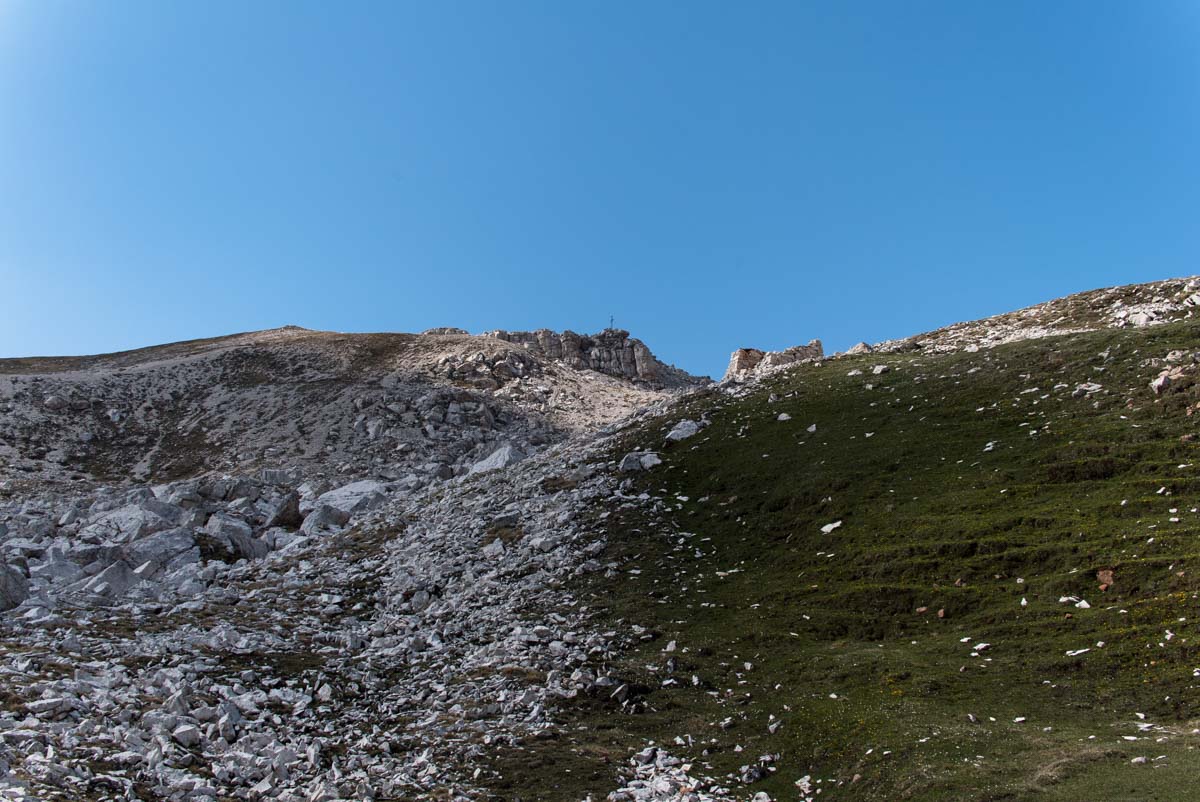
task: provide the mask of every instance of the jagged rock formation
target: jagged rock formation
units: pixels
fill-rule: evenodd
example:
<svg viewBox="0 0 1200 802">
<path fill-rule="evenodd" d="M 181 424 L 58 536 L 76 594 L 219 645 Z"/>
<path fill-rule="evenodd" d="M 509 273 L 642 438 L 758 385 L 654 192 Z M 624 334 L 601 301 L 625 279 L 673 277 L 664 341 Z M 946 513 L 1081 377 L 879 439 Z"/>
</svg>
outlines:
<svg viewBox="0 0 1200 802">
<path fill-rule="evenodd" d="M 618 329 L 607 329 L 595 335 L 581 335 L 571 331 L 559 333 L 546 329 L 530 332 L 512 332 L 501 330 L 489 332 L 486 336 L 517 344 L 534 353 L 578 369 L 587 369 L 613 376 L 646 383 L 653 386 L 674 387 L 703 384 L 704 379 L 692 376 L 672 366 L 660 362 L 640 340 L 628 337 L 630 332 Z"/>
<path fill-rule="evenodd" d="M 742 381 L 767 374 L 803 362 L 822 359 L 824 355 L 822 343 L 815 338 L 806 345 L 796 346 L 777 352 L 766 352 L 758 349 L 742 348 L 733 352 L 723 381 Z"/>
</svg>

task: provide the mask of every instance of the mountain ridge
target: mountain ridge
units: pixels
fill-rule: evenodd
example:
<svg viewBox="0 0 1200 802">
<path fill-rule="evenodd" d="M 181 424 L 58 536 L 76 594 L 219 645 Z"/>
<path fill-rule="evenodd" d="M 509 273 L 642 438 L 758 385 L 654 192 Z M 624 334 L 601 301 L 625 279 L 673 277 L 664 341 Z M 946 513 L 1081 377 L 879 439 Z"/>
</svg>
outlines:
<svg viewBox="0 0 1200 802">
<path fill-rule="evenodd" d="M 1172 798 L 1192 766 L 1196 567 L 1196 410 L 1200 408 L 1200 321 L 1192 315 L 1196 278 L 1099 290 L 837 356 L 800 350 L 743 354 L 744 380 L 654 387 L 629 334 L 509 333 L 509 339 L 439 329 L 420 334 L 341 334 L 288 327 L 59 363 L 0 362 L 0 787 L 17 799 L 481 799 L 719 802 L 799 799 L 1040 800 Z"/>
</svg>

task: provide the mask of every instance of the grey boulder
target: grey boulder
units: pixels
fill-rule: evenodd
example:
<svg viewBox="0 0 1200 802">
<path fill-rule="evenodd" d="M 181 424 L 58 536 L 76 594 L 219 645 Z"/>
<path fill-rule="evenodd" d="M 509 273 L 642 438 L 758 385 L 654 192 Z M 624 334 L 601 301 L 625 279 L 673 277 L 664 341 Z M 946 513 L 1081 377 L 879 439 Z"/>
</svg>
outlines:
<svg viewBox="0 0 1200 802">
<path fill-rule="evenodd" d="M 120 542 L 128 542 L 167 528 L 171 525 L 171 521 L 156 512 L 136 504 L 131 504 L 105 514 L 82 529 L 80 534 L 83 539 L 90 538 Z"/>
<path fill-rule="evenodd" d="M 0 610 L 7 610 L 17 606 L 29 596 L 29 582 L 20 571 L 8 565 L 0 565 Z"/>
<path fill-rule="evenodd" d="M 324 532 L 337 529 L 345 525 L 350 519 L 349 513 L 327 504 L 320 504 L 306 516 L 300 528 L 301 533 L 305 535 L 315 535 Z"/>
<path fill-rule="evenodd" d="M 656 453 L 652 452 L 631 452 L 622 459 L 619 465 L 620 472 L 633 472 L 647 470 L 663 463 Z"/>
<path fill-rule="evenodd" d="M 506 444 L 497 449 L 484 459 L 472 464 L 468 474 L 474 474 L 501 469 L 518 462 L 525 458 L 525 454 L 511 445 Z"/>
<path fill-rule="evenodd" d="M 350 514 L 372 509 L 380 505 L 386 498 L 387 485 L 374 480 L 361 480 L 329 491 L 317 497 L 317 505 L 323 504 Z"/>
<path fill-rule="evenodd" d="M 290 528 L 296 528 L 302 523 L 303 517 L 300 511 L 300 495 L 295 491 L 290 491 L 271 506 L 263 528 L 281 527 Z"/>
<path fill-rule="evenodd" d="M 666 436 L 666 439 L 672 441 L 679 441 L 693 436 L 700 430 L 700 426 L 696 422 L 689 420 L 682 420 L 675 425 Z"/>
<path fill-rule="evenodd" d="M 255 559 L 265 556 L 269 549 L 266 543 L 254 537 L 252 528 L 244 521 L 228 514 L 219 512 L 211 516 L 205 529 L 208 534 L 238 556 L 250 559 Z"/>
<path fill-rule="evenodd" d="M 191 531 L 184 529 L 172 529 L 160 532 L 126 546 L 124 550 L 124 557 L 130 564 L 141 565 L 147 562 L 152 562 L 167 570 L 172 570 L 182 565 L 193 562 L 199 562 L 201 558 L 199 548 Z"/>
</svg>

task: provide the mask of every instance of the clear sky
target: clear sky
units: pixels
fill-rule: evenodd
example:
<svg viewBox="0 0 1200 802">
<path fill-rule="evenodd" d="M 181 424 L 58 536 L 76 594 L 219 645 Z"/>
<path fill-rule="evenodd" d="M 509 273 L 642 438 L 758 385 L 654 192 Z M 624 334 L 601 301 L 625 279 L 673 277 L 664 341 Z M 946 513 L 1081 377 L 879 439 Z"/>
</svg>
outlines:
<svg viewBox="0 0 1200 802">
<path fill-rule="evenodd" d="M 820 336 L 829 351 L 996 313 L 1083 289 L 1200 272 L 1200 3 L 1190 0 L 783 2 L 550 1 L 304 2 L 297 0 L 0 0 L 0 356 L 99 352 L 288 324 L 348 331 L 415 331 L 430 327 L 600 330 L 612 315 L 664 358 L 695 372 L 720 374 L 735 347 L 781 348 Z"/>
</svg>

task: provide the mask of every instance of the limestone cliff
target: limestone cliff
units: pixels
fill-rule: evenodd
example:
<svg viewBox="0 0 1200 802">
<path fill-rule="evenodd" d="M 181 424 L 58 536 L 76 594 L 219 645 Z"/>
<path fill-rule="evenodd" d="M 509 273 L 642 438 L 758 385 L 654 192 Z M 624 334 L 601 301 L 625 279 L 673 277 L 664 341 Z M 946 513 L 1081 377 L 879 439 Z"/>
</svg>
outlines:
<svg viewBox="0 0 1200 802">
<path fill-rule="evenodd" d="M 704 383 L 706 379 L 694 376 L 658 360 L 644 343 L 635 338 L 630 338 L 628 330 L 608 329 L 593 335 L 582 335 L 568 330 L 560 333 L 545 328 L 530 332 L 491 331 L 484 335 L 519 345 L 534 353 L 565 364 L 576 369 L 588 369 L 614 376 L 657 386 L 676 387 Z"/>
</svg>

